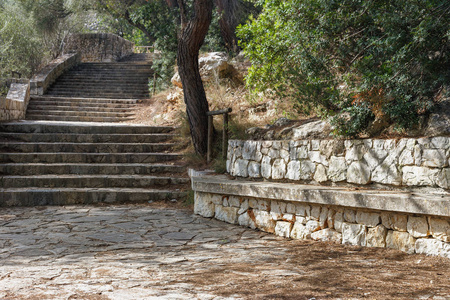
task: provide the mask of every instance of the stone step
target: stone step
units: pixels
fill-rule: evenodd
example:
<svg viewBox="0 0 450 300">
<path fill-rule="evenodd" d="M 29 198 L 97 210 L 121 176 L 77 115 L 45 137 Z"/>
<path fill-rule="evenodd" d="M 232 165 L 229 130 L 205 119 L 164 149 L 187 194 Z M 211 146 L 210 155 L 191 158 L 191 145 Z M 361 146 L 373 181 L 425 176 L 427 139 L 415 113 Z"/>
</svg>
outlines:
<svg viewBox="0 0 450 300">
<path fill-rule="evenodd" d="M 135 63 L 125 62 L 92 62 L 90 63 L 83 63 L 79 64 L 74 68 L 126 68 L 147 68 L 151 67 L 152 63 L 139 62 Z"/>
<path fill-rule="evenodd" d="M 148 80 L 143 80 L 140 82 L 133 82 L 113 81 L 109 82 L 99 81 L 87 81 L 83 83 L 83 88 L 87 87 L 92 88 L 97 88 L 97 87 L 101 88 L 106 86 L 109 87 L 116 87 L 137 88 L 141 88 L 145 85 L 148 89 Z M 80 86 L 80 82 L 68 81 L 57 81 L 53 86 L 53 87 L 62 88 L 79 88 Z"/>
<path fill-rule="evenodd" d="M 171 143 L 43 143 L 9 142 L 0 143 L 0 152 L 6 153 L 15 152 L 29 153 L 36 152 L 71 152 L 94 153 L 137 153 L 142 152 L 147 153 L 168 151 L 172 149 L 175 144 Z"/>
<path fill-rule="evenodd" d="M 58 142 L 81 143 L 154 143 L 167 142 L 178 135 L 172 134 L 123 134 L 71 134 L 63 133 L 65 134 L 57 133 L 28 133 L 6 132 L 0 132 L 0 137 L 4 140 L 31 142 L 38 142 L 49 143 Z"/>
<path fill-rule="evenodd" d="M 65 78 L 63 74 L 63 76 L 59 78 L 58 79 L 55 83 L 56 84 L 67 84 L 80 85 L 103 84 L 148 84 L 148 79 L 147 77 L 143 77 L 135 78 L 132 79 L 128 77 L 107 79 L 101 79 L 81 77 L 77 78 Z"/>
<path fill-rule="evenodd" d="M 138 189 L 110 188 L 59 188 L 55 189 L 35 188 L 24 188 L 20 189 L 0 189 L 0 206 L 4 207 L 17 206 L 32 206 L 55 205 L 95 204 L 102 203 L 140 203 L 144 202 L 177 199 L 181 199 L 185 197 L 186 193 L 182 191 L 172 190 Z"/>
<path fill-rule="evenodd" d="M 66 152 L 62 153 L 34 152 L 28 153 L 0 153 L 0 163 L 78 163 L 105 163 L 112 164 L 127 163 L 131 164 L 142 163 L 161 163 L 170 161 L 174 161 L 182 159 L 182 155 L 173 153 L 92 153 Z"/>
<path fill-rule="evenodd" d="M 10 132 L 33 133 L 58 133 L 81 134 L 143 134 L 166 133 L 173 132 L 174 128 L 167 126 L 151 126 L 128 124 L 125 125 L 121 124 L 88 123 L 70 122 L 63 122 L 45 123 L 34 121 L 22 121 L 20 122 L 0 123 L 0 132 Z"/>
<path fill-rule="evenodd" d="M 74 87 L 67 87 L 55 86 L 48 89 L 47 93 L 68 93 L 74 95 L 80 93 L 87 94 L 91 93 L 100 94 L 112 94 L 110 93 L 117 94 L 143 94 L 148 93 L 148 86 L 144 85 L 140 87 L 131 87 L 125 86 L 123 87 L 111 85 L 113 86 L 99 86 L 95 87 L 87 86 L 81 87 L 83 88 L 72 86 Z"/>
<path fill-rule="evenodd" d="M 125 107 L 103 107 L 95 105 L 84 105 L 81 103 L 77 103 L 77 105 L 57 106 L 48 104 L 44 104 L 36 105 L 36 103 L 31 103 L 28 107 L 27 112 L 32 112 L 41 111 L 45 112 L 50 111 L 88 111 L 97 112 L 120 113 L 127 113 L 133 115 L 138 107 L 134 105 L 132 106 L 128 105 Z"/>
<path fill-rule="evenodd" d="M 0 181 L 0 188 L 23 188 L 27 187 L 46 188 L 55 188 L 59 187 L 68 188 L 100 188 L 104 187 L 125 188 L 152 188 L 186 184 L 189 182 L 189 178 L 178 177 L 174 177 L 139 175 L 39 175 L 35 176 L 3 176 Z"/>
<path fill-rule="evenodd" d="M 75 103 L 79 102 L 84 103 L 93 103 L 105 105 L 106 104 L 135 104 L 139 102 L 138 99 L 123 99 L 97 98 L 75 97 L 62 97 L 45 95 L 43 96 L 32 96 L 30 100 L 30 104 L 34 101 L 54 101 L 60 104 L 63 103 Z"/>
<path fill-rule="evenodd" d="M 148 99 L 149 97 L 149 92 L 143 93 L 138 92 L 136 93 L 107 93 L 89 92 L 85 92 L 81 90 L 80 90 L 76 92 L 69 92 L 63 91 L 55 92 L 50 89 L 47 93 L 48 95 L 52 95 L 65 96 L 70 97 L 68 96 L 79 97 L 96 98 L 96 97 L 100 98 L 104 98 L 107 97 L 113 99 L 133 98 L 140 99 Z"/>
<path fill-rule="evenodd" d="M 138 107 L 137 104 L 133 104 L 107 103 L 102 104 L 89 102 L 73 102 L 73 103 L 65 101 L 63 102 L 50 100 L 50 101 L 31 100 L 28 106 L 29 109 L 41 109 L 46 109 L 50 107 L 54 107 L 60 109 L 60 110 L 73 107 L 76 108 L 82 108 L 98 110 L 105 109 L 135 109 Z"/>
<path fill-rule="evenodd" d="M 69 115 L 72 116 L 80 116 L 85 117 L 83 116 L 92 117 L 109 117 L 122 118 L 131 117 L 135 115 L 135 113 L 133 112 L 108 112 L 106 111 L 102 112 L 92 110 L 88 111 L 82 111 L 71 108 L 72 109 L 60 111 L 52 110 L 48 110 L 44 111 L 40 110 L 33 110 L 29 109 L 27 110 L 27 114 L 33 115 L 42 114 L 46 115 L 63 116 Z"/>
<path fill-rule="evenodd" d="M 123 80 L 133 81 L 136 79 L 140 79 L 144 80 L 145 79 L 153 76 L 153 73 L 145 73 L 133 72 L 125 73 L 121 72 L 113 73 L 112 72 L 108 73 L 101 73 L 93 71 L 84 73 L 83 72 L 73 73 L 67 73 L 61 76 L 61 79 L 77 79 L 108 80 L 118 80 L 125 79 Z"/>
<path fill-rule="evenodd" d="M 95 174 L 112 175 L 147 175 L 159 173 L 179 173 L 184 172 L 185 168 L 179 165 L 157 164 L 101 164 L 87 163 L 89 164 L 75 163 L 48 164 L 42 163 L 13 163 L 9 164 L 0 164 L 0 175 L 19 175 L 23 176 L 32 175 L 55 174 L 67 175 L 68 174 L 79 174 L 91 175 Z"/>
<path fill-rule="evenodd" d="M 122 122 L 134 120 L 134 117 L 122 118 L 124 117 L 100 117 L 66 116 L 43 115 L 40 114 L 36 115 L 30 114 L 26 114 L 26 120 L 45 121 L 49 121 L 72 122 L 87 122 L 91 123 L 94 122 L 105 123 L 110 122 L 108 123 L 115 122 Z"/>
</svg>

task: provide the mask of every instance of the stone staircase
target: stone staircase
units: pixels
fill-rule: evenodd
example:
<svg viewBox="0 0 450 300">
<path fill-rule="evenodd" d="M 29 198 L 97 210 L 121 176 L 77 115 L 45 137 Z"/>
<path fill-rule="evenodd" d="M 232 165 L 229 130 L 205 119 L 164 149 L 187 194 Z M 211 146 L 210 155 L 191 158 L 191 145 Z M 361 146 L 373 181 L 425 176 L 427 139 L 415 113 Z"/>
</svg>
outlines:
<svg viewBox="0 0 450 300">
<path fill-rule="evenodd" d="M 120 122 L 134 119 L 134 113 L 140 100 L 149 98 L 148 79 L 153 74 L 149 57 L 144 54 L 134 54 L 119 62 L 109 63 L 82 63 L 59 77 L 44 96 L 34 96 L 30 99 L 26 119 L 32 120 L 75 121 L 102 122 Z"/>
<path fill-rule="evenodd" d="M 113 99 L 109 93 L 97 91 L 96 98 L 91 98 L 91 93 L 83 94 L 85 81 L 80 77 L 80 85 L 73 90 L 79 90 L 79 96 L 73 98 L 54 94 L 63 80 L 59 79 L 48 95 L 33 98 L 33 103 L 27 115 L 28 120 L 0 124 L 0 206 L 70 205 L 75 204 L 108 203 L 126 203 L 145 202 L 184 197 L 186 185 L 189 181 L 185 174 L 185 168 L 180 162 L 182 157 L 173 151 L 175 133 L 173 127 L 155 127 L 129 124 L 107 123 L 128 118 L 109 114 L 126 114 L 133 109 L 129 105 L 135 105 L 134 99 Z M 127 63 L 111 63 L 112 68 L 128 69 Z M 108 68 L 105 63 L 101 68 L 97 69 L 99 73 Z M 101 76 L 92 72 L 89 77 Z M 129 91 L 125 84 L 122 91 Z M 93 70 L 91 66 L 81 66 Z M 76 74 L 76 69 L 70 74 Z"/>
</svg>

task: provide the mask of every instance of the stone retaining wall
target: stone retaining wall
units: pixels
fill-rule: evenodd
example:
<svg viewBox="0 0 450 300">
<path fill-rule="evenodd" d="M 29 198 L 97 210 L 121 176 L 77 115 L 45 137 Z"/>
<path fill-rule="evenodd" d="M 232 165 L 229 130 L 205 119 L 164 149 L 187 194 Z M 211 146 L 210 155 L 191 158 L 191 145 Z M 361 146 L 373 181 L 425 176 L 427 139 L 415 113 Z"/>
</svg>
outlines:
<svg viewBox="0 0 450 300">
<path fill-rule="evenodd" d="M 113 34 L 101 33 L 93 33 L 89 34 L 75 34 L 68 37 L 65 42 L 64 49 L 64 53 L 80 53 L 82 62 L 113 62 L 118 60 L 133 53 L 134 45 L 133 43 L 118 36 Z"/>
<path fill-rule="evenodd" d="M 213 218 L 233 224 L 237 224 L 272 233 L 283 237 L 297 239 L 309 239 L 370 247 L 384 247 L 396 249 L 410 253 L 419 253 L 442 256 L 450 258 L 450 213 L 441 208 L 448 206 L 449 198 L 433 204 L 433 199 L 423 199 L 421 210 L 430 214 L 407 213 L 408 209 L 413 213 L 418 206 L 413 204 L 410 208 L 397 204 L 403 196 L 408 201 L 409 195 L 392 195 L 392 200 L 374 193 L 371 201 L 363 193 L 347 191 L 335 191 L 337 198 L 327 197 L 326 190 L 322 193 L 312 187 L 308 190 L 288 184 L 265 185 L 249 182 L 238 182 L 227 180 L 212 180 L 193 176 L 192 180 L 195 193 L 195 213 L 209 218 Z M 383 199 L 387 199 L 386 209 L 372 209 L 370 202 L 378 197 L 380 207 L 384 207 Z M 435 215 L 432 211 L 438 211 L 440 215 Z M 434 200 L 441 198 L 438 194 Z"/>
<path fill-rule="evenodd" d="M 80 62 L 80 54 L 76 53 L 66 54 L 52 61 L 46 66 L 37 73 L 30 81 L 30 87 L 32 95 L 43 95 L 51 84 L 60 76 L 66 71 L 79 64 Z"/>
<path fill-rule="evenodd" d="M 312 181 L 320 183 L 329 181 L 334 182 L 344 182 L 361 185 L 376 183 L 398 186 L 432 186 L 450 189 L 450 170 L 449 166 L 450 152 L 450 137 L 434 137 L 432 138 L 375 139 L 353 140 L 310 140 L 288 141 L 249 141 L 231 140 L 228 147 L 227 170 L 230 175 L 241 177 L 276 179 L 286 179 L 300 181 Z"/>
<path fill-rule="evenodd" d="M 30 85 L 24 80 L 17 80 L 17 82 L 11 83 L 8 93 L 5 99 L 1 99 L 0 106 L 0 121 L 6 121 L 24 119 L 27 107 L 29 102 L 30 96 Z"/>
</svg>

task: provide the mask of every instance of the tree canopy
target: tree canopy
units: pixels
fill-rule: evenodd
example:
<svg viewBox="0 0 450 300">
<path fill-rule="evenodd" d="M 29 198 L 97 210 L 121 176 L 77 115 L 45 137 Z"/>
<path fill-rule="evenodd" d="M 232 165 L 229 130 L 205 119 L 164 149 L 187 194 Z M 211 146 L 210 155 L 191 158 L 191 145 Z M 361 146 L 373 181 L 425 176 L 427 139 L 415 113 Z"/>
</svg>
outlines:
<svg viewBox="0 0 450 300">
<path fill-rule="evenodd" d="M 259 2 L 264 6 L 262 14 L 238 30 L 241 45 L 253 64 L 247 78 L 249 85 L 260 90 L 273 89 L 281 95 L 296 99 L 304 110 L 317 109 L 325 116 L 338 114 L 334 119 L 340 134 L 355 135 L 361 131 L 373 129 L 374 120 L 382 128 L 394 122 L 399 128 L 408 128 L 418 123 L 419 116 L 425 114 L 442 94 L 450 81 L 450 59 L 449 55 L 450 41 L 450 3 L 445 0 L 428 0 L 424 1 L 408 0 L 331 0 L 267 0 Z"/>
</svg>

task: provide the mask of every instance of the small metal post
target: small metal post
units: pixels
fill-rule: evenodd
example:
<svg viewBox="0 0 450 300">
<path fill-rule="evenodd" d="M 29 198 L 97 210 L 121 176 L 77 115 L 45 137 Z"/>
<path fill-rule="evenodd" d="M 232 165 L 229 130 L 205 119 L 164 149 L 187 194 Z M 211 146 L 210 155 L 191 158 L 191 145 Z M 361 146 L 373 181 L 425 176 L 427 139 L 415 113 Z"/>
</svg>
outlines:
<svg viewBox="0 0 450 300">
<path fill-rule="evenodd" d="M 207 163 L 211 162 L 212 158 L 212 154 L 213 138 L 213 115 L 208 115 L 208 132 L 207 151 Z"/>
</svg>

